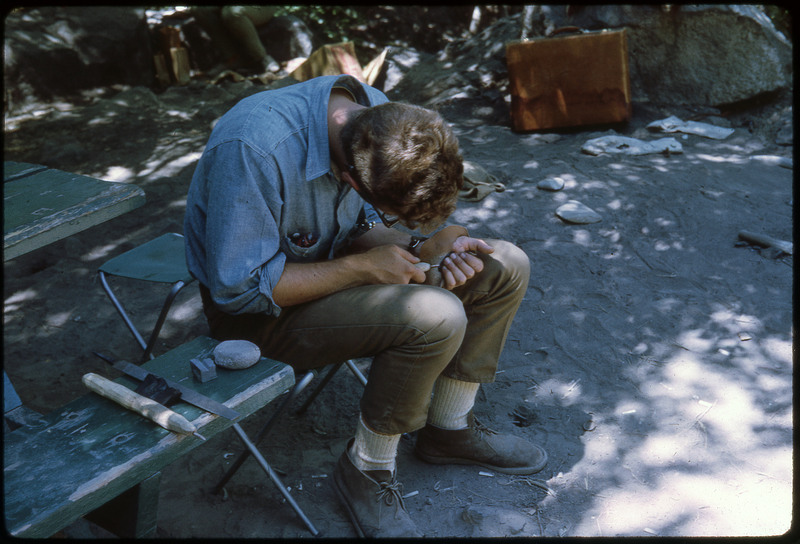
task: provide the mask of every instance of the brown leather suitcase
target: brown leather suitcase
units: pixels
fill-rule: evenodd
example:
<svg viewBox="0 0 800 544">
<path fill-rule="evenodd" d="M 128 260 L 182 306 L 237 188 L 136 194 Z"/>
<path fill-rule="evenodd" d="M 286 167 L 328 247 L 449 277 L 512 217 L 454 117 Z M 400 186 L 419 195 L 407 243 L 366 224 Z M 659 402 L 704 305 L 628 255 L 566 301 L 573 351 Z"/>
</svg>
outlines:
<svg viewBox="0 0 800 544">
<path fill-rule="evenodd" d="M 611 124 L 627 121 L 631 115 L 630 86 L 626 33 L 624 29 L 616 31 L 598 31 L 511 42 L 506 45 L 506 58 L 508 67 L 511 99 L 511 117 L 513 130 L 519 132 L 585 125 Z"/>
</svg>

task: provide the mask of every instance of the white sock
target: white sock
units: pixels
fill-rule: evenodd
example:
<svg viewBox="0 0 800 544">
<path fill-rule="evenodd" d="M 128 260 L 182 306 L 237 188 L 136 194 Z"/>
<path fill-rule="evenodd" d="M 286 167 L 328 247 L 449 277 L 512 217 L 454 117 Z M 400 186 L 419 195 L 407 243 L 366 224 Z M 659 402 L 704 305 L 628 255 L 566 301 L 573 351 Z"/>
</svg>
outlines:
<svg viewBox="0 0 800 544">
<path fill-rule="evenodd" d="M 474 405 L 475 397 L 479 388 L 479 383 L 466 382 L 457 380 L 440 375 L 435 384 L 434 393 L 428 417 L 428 422 L 440 428 L 449 429 L 462 429 L 467 427 L 468 423 L 467 417 Z"/>
<path fill-rule="evenodd" d="M 359 423 L 356 431 L 355 438 L 350 450 L 350 457 L 357 468 L 362 471 L 383 470 L 394 471 L 396 466 L 395 462 L 398 444 L 401 435 L 386 435 L 377 433 L 368 428 L 364 422 L 363 417 L 359 415 Z"/>
</svg>

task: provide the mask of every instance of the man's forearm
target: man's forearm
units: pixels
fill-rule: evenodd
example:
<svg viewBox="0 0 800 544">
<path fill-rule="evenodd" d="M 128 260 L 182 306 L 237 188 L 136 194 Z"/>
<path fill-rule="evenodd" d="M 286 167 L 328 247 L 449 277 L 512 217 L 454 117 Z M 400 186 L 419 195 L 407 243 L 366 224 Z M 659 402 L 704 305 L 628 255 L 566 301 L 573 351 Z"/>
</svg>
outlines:
<svg viewBox="0 0 800 544">
<path fill-rule="evenodd" d="M 336 292 L 365 283 L 354 262 L 350 257 L 343 257 L 337 259 L 311 263 L 286 263 L 280 279 L 273 290 L 273 299 L 278 306 L 286 307 L 311 301 Z"/>
<path fill-rule="evenodd" d="M 411 282 L 421 283 L 425 281 L 425 273 L 414 265 L 419 262 L 419 258 L 400 246 L 392 243 L 384 243 L 359 253 L 348 255 L 331 260 L 311 263 L 287 263 L 280 278 L 272 293 L 273 299 L 278 306 L 284 307 L 311 301 L 348 288 L 371 284 L 407 284 Z"/>
</svg>

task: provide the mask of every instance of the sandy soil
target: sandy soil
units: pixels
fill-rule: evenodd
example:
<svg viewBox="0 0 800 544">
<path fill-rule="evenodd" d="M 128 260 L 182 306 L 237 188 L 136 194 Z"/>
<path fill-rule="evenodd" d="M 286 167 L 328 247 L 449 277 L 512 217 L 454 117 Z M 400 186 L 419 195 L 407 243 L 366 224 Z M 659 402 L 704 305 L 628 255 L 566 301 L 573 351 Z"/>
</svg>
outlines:
<svg viewBox="0 0 800 544">
<path fill-rule="evenodd" d="M 508 188 L 474 203 L 462 202 L 454 218 L 479 236 L 507 238 L 521 246 L 531 258 L 533 273 L 529 289 L 512 329 L 495 382 L 480 391 L 475 411 L 489 426 L 534 440 L 549 450 L 549 466 L 532 478 L 488 474 L 476 468 L 428 465 L 412 456 L 413 440 L 402 440 L 398 463 L 408 508 L 426 534 L 433 537 L 520 536 L 774 535 L 790 529 L 792 496 L 792 258 L 737 243 L 738 231 L 749 230 L 792 241 L 792 171 L 763 156 L 792 157 L 792 147 L 773 145 L 774 138 L 750 131 L 744 117 L 729 119 L 736 132 L 723 141 L 677 135 L 683 154 L 589 156 L 580 145 L 608 129 L 519 135 L 491 109 L 456 104 L 444 111 L 457 130 L 465 156 L 495 174 Z M 85 391 L 79 379 L 84 372 L 109 372 L 91 352 L 98 349 L 132 360 L 139 351 L 95 280 L 95 269 L 105 260 L 167 231 L 181 232 L 186 190 L 214 119 L 254 88 L 228 82 L 215 86 L 197 83 L 156 95 L 144 89 L 126 90 L 83 105 L 48 105 L 48 115 L 6 124 L 5 157 L 141 186 L 148 204 L 120 218 L 4 264 L 4 366 L 25 403 L 39 412 L 52 411 Z M 251 460 L 228 485 L 224 497 L 210 491 L 241 449 L 232 433 L 224 433 L 167 468 L 162 477 L 159 535 L 175 537 L 307 538 L 310 534 Z M 304 417 L 288 414 L 262 449 L 325 537 L 350 537 L 355 535 L 331 488 L 333 465 L 355 427 L 360 385 L 342 370 Z M 195 286 L 179 298 L 157 348 L 161 352 L 207 332 Z M 121 296 L 131 304 L 134 320 L 145 328 L 151 326 L 165 291 L 120 282 Z M 690 112 L 637 105 L 633 121 L 618 132 L 646 140 L 661 138 L 643 128 L 650 121 Z M 557 206 L 576 199 L 600 213 L 603 221 L 587 225 L 568 224 L 554 215 Z M 538 189 L 536 183 L 550 175 L 564 178 L 565 188 L 555 193 Z M 243 423 L 246 429 L 257 430 L 271 412 L 271 406 Z M 75 528 L 68 536 L 98 535 Z M 763 121 L 775 112 L 758 112 Z"/>
</svg>

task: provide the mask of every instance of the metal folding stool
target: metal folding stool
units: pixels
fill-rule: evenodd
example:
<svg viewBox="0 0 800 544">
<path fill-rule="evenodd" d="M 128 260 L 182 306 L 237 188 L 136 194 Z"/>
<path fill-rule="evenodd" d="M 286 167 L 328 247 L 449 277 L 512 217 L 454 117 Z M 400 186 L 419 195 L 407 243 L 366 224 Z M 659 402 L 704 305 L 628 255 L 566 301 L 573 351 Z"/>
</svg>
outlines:
<svg viewBox="0 0 800 544">
<path fill-rule="evenodd" d="M 305 374 L 283 401 L 272 416 L 258 432 L 253 442 L 255 446 L 268 434 L 286 408 L 313 380 L 316 376 L 316 371 L 312 370 Z M 362 385 L 366 387 L 367 379 L 351 359 L 344 362 L 332 365 L 328 371 L 302 406 L 297 410 L 297 414 L 304 413 L 316 397 L 327 384 L 342 365 L 346 364 L 351 371 Z M 225 486 L 252 452 L 249 446 L 246 450 L 242 452 L 215 487 L 213 493 L 220 494 Z"/>
<path fill-rule="evenodd" d="M 140 362 L 155 358 L 152 352 L 172 304 L 181 290 L 195 279 L 188 272 L 185 262 L 184 237 L 175 233 L 168 233 L 109 260 L 98 269 L 98 274 L 102 287 L 133 336 L 144 351 Z M 147 342 L 142 337 L 108 283 L 108 276 L 116 276 L 136 280 L 168 284 L 172 285 Z"/>
<path fill-rule="evenodd" d="M 102 286 L 117 311 L 143 351 L 141 362 L 154 358 L 153 349 L 173 302 L 182 289 L 194 280 L 186 268 L 184 238 L 180 234 L 168 233 L 109 260 L 99 268 L 98 273 Z M 138 280 L 172 285 L 160 312 L 153 330 L 147 343 L 132 321 L 108 283 L 108 276 L 115 276 Z M 246 451 L 254 456 L 261 467 L 315 537 L 318 533 L 317 529 L 290 495 L 282 481 L 237 422 L 231 426 L 246 448 Z M 295 385 L 288 398 L 292 398 L 307 385 L 315 374 L 309 372 Z M 276 420 L 280 413 L 287 404 L 285 399 L 271 419 Z"/>
</svg>

